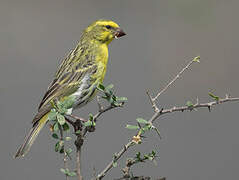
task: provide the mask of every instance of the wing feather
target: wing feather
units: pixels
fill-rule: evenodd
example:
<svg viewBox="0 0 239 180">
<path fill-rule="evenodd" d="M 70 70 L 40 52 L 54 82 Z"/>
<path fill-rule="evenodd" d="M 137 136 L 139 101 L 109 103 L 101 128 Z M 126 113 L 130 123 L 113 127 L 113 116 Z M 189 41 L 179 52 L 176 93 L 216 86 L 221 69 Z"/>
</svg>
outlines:
<svg viewBox="0 0 239 180">
<path fill-rule="evenodd" d="M 51 108 L 50 102 L 55 99 L 59 99 L 62 97 L 72 94 L 77 91 L 78 87 L 80 86 L 82 82 L 81 81 L 84 77 L 86 75 L 90 75 L 90 76 L 96 73 L 97 71 L 97 66 L 95 62 L 95 57 L 92 55 L 88 55 L 90 54 L 94 54 L 89 50 L 92 48 L 87 48 L 87 46 L 82 45 L 78 45 L 74 50 L 69 53 L 67 57 L 63 60 L 58 69 L 55 75 L 54 79 L 48 88 L 40 104 L 38 109 L 38 113 L 35 118 L 34 117 L 33 123 L 37 122 L 42 116 L 48 112 Z M 95 80 L 94 76 L 92 76 L 91 80 L 89 81 L 94 82 Z"/>
</svg>

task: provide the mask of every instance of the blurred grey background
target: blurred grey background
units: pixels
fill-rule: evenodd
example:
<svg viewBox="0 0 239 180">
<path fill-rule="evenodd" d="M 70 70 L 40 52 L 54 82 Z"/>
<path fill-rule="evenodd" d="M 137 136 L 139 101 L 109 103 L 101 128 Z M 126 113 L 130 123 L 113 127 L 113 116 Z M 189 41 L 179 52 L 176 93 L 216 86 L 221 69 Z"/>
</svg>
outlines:
<svg viewBox="0 0 239 180">
<path fill-rule="evenodd" d="M 124 30 L 128 35 L 110 44 L 110 59 L 105 84 L 113 83 L 118 95 L 127 96 L 129 101 L 124 108 L 105 113 L 97 125 L 97 130 L 89 135 L 83 151 L 83 174 L 88 180 L 93 174 L 95 169 L 98 173 L 112 159 L 112 155 L 122 147 L 134 133 L 124 128 L 126 124 L 134 124 L 137 117 L 149 118 L 152 114 L 152 110 L 145 92 L 149 90 L 155 94 L 184 67 L 189 60 L 195 56 L 201 55 L 201 64 L 195 64 L 165 93 L 161 96 L 159 103 L 162 108 L 184 105 L 187 100 L 195 101 L 197 97 L 203 102 L 211 101 L 207 92 L 211 91 L 223 98 L 227 92 L 233 96 L 239 96 L 238 74 L 239 30 L 239 1 L 235 0 L 124 0 L 119 1 L 101 0 L 90 0 L 86 1 L 74 0 L 0 0 L 0 108 L 1 120 L 0 133 L 1 151 L 0 180 L 6 180 L 17 179 L 21 180 L 32 179 L 36 180 L 49 179 L 65 179 L 59 169 L 63 166 L 62 157 L 54 152 L 54 142 L 47 127 L 43 130 L 26 158 L 16 160 L 12 158 L 17 148 L 22 142 L 31 125 L 32 118 L 42 97 L 56 70 L 58 64 L 77 43 L 83 29 L 96 19 L 105 18 L 115 20 Z M 239 103 L 229 103 L 215 107 L 210 114 L 206 108 L 192 112 L 176 113 L 163 116 L 155 124 L 160 128 L 163 139 L 159 140 L 156 134 L 149 134 L 146 142 L 129 151 L 119 163 L 120 168 L 124 166 L 126 158 L 134 156 L 136 151 L 148 152 L 154 149 L 159 152 L 160 158 L 156 167 L 151 163 L 142 164 L 133 168 L 136 175 L 166 176 L 168 180 L 211 180 L 238 179 L 239 126 L 238 111 Z M 97 111 L 97 106 L 95 101 L 76 113 L 83 117 L 87 117 L 88 113 Z M 122 176 L 119 168 L 114 168 L 104 179 L 111 179 Z"/>
</svg>

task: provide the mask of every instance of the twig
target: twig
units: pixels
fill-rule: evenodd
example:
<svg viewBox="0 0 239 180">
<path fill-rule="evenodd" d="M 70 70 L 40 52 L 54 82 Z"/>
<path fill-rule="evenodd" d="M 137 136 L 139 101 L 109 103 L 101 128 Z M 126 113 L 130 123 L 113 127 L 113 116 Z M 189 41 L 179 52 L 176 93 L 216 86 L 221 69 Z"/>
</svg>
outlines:
<svg viewBox="0 0 239 180">
<path fill-rule="evenodd" d="M 67 159 L 67 155 L 65 151 L 64 153 L 64 159 L 63 160 L 64 164 L 64 168 L 65 170 L 68 169 Z M 69 177 L 66 173 L 66 180 L 69 180 Z"/>
<path fill-rule="evenodd" d="M 130 176 L 130 168 L 135 164 L 139 163 L 139 161 L 135 159 L 129 158 L 131 159 L 127 159 L 126 161 L 126 165 L 122 170 L 124 174 L 123 178 L 124 177 L 125 178 L 129 178 Z M 146 162 L 144 161 L 148 159 L 145 157 L 143 157 L 140 162 Z"/>
<path fill-rule="evenodd" d="M 81 167 L 81 151 L 84 140 L 84 138 L 89 130 L 90 132 L 91 127 L 85 127 L 82 131 L 82 123 L 83 119 L 78 117 L 72 116 L 71 117 L 76 119 L 76 121 L 72 123 L 72 121 L 69 121 L 67 118 L 66 120 L 71 123 L 71 124 L 74 128 L 75 132 L 79 130 L 82 132 L 78 134 L 77 133 L 77 138 L 75 142 L 75 145 L 77 149 L 76 155 L 77 163 L 77 172 L 78 180 L 82 180 Z M 96 122 L 98 118 L 99 117 L 105 112 L 109 111 L 110 110 L 118 107 L 122 107 L 123 105 L 123 103 L 119 104 L 118 106 L 114 105 L 111 104 L 111 105 L 104 109 L 102 105 L 100 104 L 99 99 L 100 98 L 97 98 L 98 106 L 99 108 L 98 113 L 93 116 L 92 122 Z"/>
<path fill-rule="evenodd" d="M 77 170 L 78 180 L 82 180 L 81 167 L 81 162 L 80 164 L 81 160 L 81 147 L 77 149 L 76 157 L 77 161 Z"/>
<path fill-rule="evenodd" d="M 68 169 L 67 161 L 67 157 L 66 152 L 64 152 L 64 156 L 63 160 L 64 164 L 64 168 L 65 170 Z M 59 126 L 60 134 L 60 140 L 63 141 L 64 140 L 63 135 L 63 131 L 62 126 Z M 67 174 L 66 175 L 66 180 L 69 180 L 69 178 Z"/>
<path fill-rule="evenodd" d="M 198 56 L 196 57 L 189 62 L 174 78 L 158 93 L 153 99 L 152 97 L 152 104 L 153 106 L 155 102 L 161 94 L 167 90 L 180 76 L 180 74 L 181 76 L 183 72 L 187 70 L 190 66 L 191 65 L 195 62 L 199 62 L 200 56 Z"/>
<path fill-rule="evenodd" d="M 111 168 L 112 168 L 114 163 L 118 161 L 121 157 L 129 148 L 130 147 L 134 144 L 131 140 L 130 142 L 129 142 L 125 145 L 124 146 L 119 152 L 115 154 L 113 159 L 105 168 L 105 169 L 98 174 L 95 180 L 101 180 Z M 93 178 L 92 180 L 94 180 Z"/>
<path fill-rule="evenodd" d="M 213 101 L 206 103 L 199 103 L 197 99 L 197 103 L 191 106 L 187 106 L 175 107 L 167 109 L 162 109 L 161 111 L 157 112 L 153 115 L 149 121 L 151 123 L 152 123 L 160 116 L 164 114 L 166 114 L 176 112 L 184 112 L 186 110 L 192 111 L 192 110 L 200 108 L 208 108 L 209 110 L 210 111 L 213 106 L 224 103 L 228 102 L 239 101 L 239 98 L 232 98 L 227 95 L 226 96 L 224 99 L 220 99 L 217 101 Z"/>
<path fill-rule="evenodd" d="M 151 103 L 152 107 L 154 111 L 154 112 L 158 112 L 159 110 L 159 109 L 156 104 L 156 103 L 149 92 L 148 90 L 146 93 L 148 96 Z"/>
<path fill-rule="evenodd" d="M 151 180 L 151 178 L 150 177 L 142 176 L 138 176 L 134 177 L 130 178 L 132 177 L 129 178 L 125 178 L 123 177 L 119 179 L 113 179 L 116 180 Z M 159 180 L 161 180 L 160 178 Z"/>
</svg>

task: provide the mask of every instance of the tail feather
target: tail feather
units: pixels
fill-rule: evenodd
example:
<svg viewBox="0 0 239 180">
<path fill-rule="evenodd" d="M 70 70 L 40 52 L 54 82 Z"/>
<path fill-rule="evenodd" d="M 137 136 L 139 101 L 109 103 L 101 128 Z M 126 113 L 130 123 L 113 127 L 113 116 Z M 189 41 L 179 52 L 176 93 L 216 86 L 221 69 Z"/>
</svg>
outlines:
<svg viewBox="0 0 239 180">
<path fill-rule="evenodd" d="M 20 157 L 24 157 L 28 151 L 29 151 L 31 147 L 38 135 L 40 131 L 44 126 L 46 123 L 48 119 L 48 113 L 44 115 L 38 122 L 34 124 L 28 135 L 26 137 L 24 142 L 20 147 L 17 152 L 15 156 L 15 158 Z"/>
</svg>

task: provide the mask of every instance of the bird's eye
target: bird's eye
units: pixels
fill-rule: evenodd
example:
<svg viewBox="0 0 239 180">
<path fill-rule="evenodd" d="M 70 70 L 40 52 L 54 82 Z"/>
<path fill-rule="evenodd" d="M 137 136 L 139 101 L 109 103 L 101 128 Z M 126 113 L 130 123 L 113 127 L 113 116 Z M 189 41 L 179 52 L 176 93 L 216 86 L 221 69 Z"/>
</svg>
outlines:
<svg viewBox="0 0 239 180">
<path fill-rule="evenodd" d="M 109 25 L 104 26 L 108 29 L 109 29 L 113 28 Z"/>
</svg>

